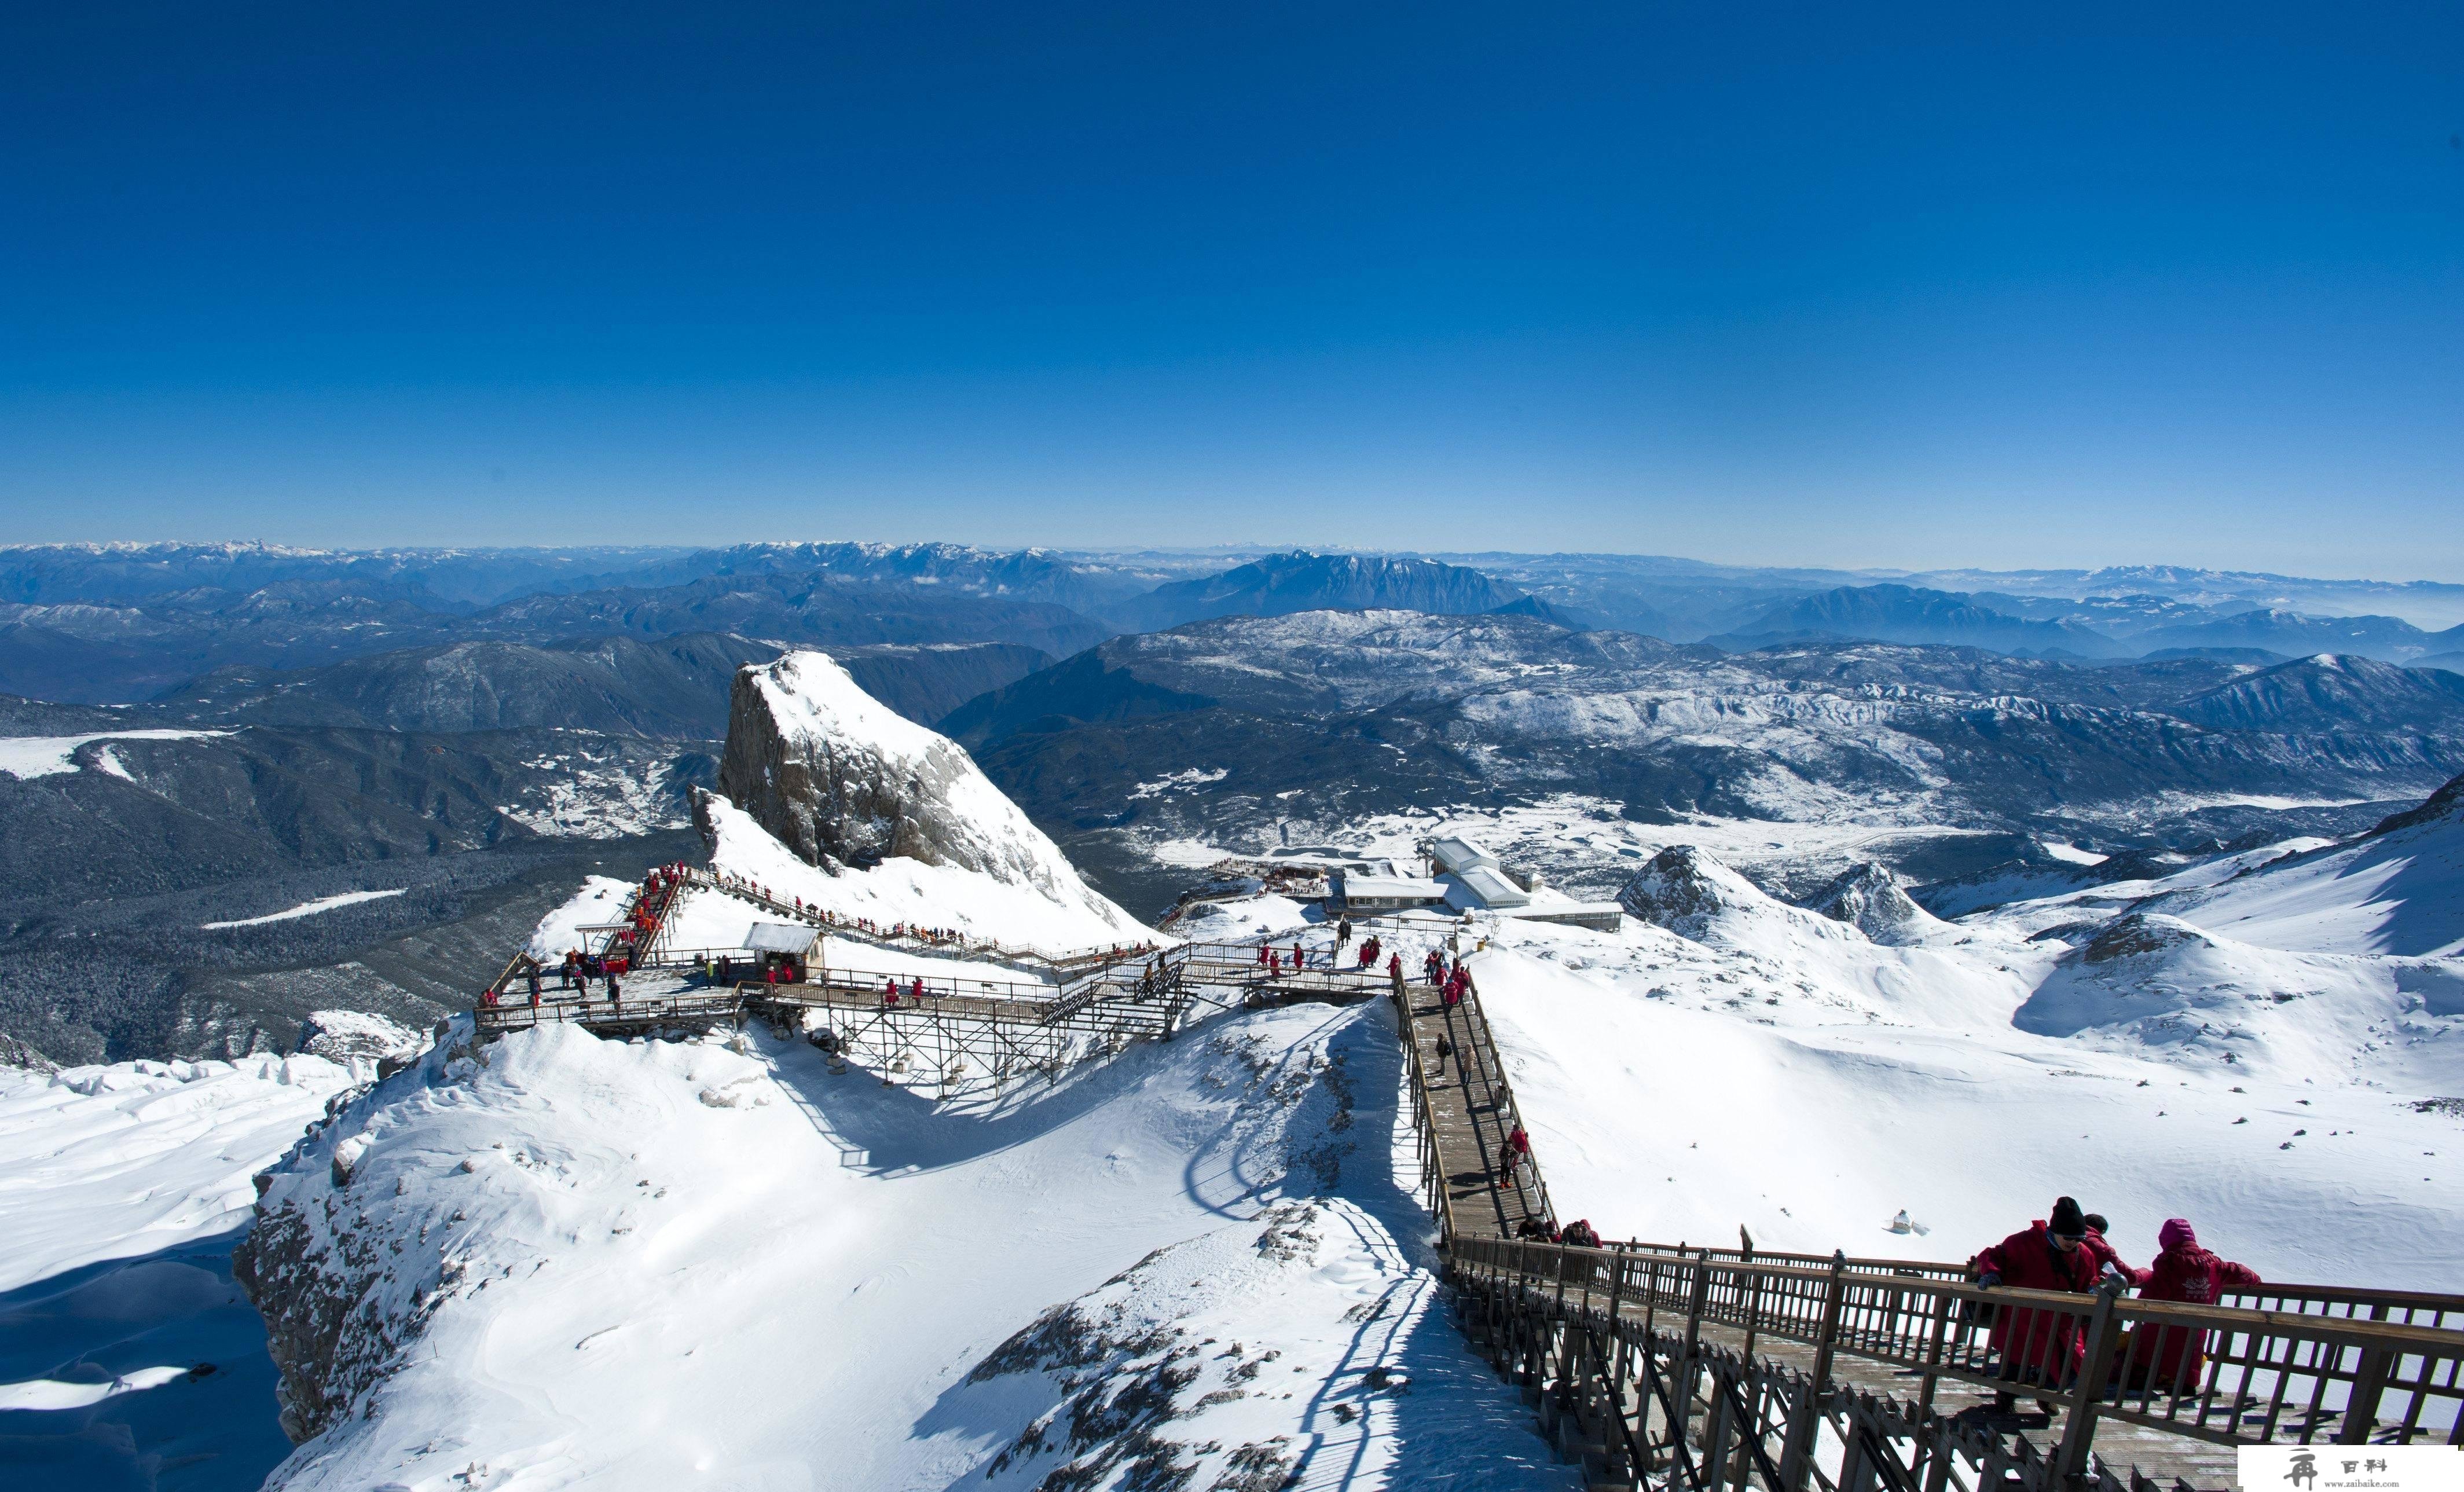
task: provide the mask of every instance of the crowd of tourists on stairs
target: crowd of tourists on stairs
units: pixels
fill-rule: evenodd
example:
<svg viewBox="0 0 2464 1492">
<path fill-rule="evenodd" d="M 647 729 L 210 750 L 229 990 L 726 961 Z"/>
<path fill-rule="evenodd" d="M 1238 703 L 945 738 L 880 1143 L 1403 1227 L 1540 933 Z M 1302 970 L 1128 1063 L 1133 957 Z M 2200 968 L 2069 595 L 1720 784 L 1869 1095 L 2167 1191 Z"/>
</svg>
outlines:
<svg viewBox="0 0 2464 1492">
<path fill-rule="evenodd" d="M 2229 1289 L 2261 1284 L 2257 1273 L 2202 1247 L 2189 1220 L 2169 1218 L 2158 1230 L 2159 1254 L 2146 1269 L 2129 1266 L 2106 1239 L 2106 1218 L 2083 1211 L 2073 1197 L 2061 1196 L 2046 1218 L 1979 1252 L 1969 1263 L 1977 1285 L 2086 1294 L 2109 1279 L 2139 1289 L 2142 1299 L 2212 1305 Z M 2087 1371 L 2081 1313 L 2014 1306 L 1993 1309 L 1989 1337 L 2007 1378 L 2050 1392 L 2067 1390 Z M 2204 1330 L 2150 1324 L 2135 1327 L 2096 1370 L 2099 1388 L 2189 1392 L 2197 1387 L 2206 1363 Z M 2014 1392 L 1997 1395 L 1997 1408 L 2007 1412 L 2015 1402 Z M 2051 1412 L 2051 1398 L 2041 1398 L 2039 1406 Z"/>
</svg>

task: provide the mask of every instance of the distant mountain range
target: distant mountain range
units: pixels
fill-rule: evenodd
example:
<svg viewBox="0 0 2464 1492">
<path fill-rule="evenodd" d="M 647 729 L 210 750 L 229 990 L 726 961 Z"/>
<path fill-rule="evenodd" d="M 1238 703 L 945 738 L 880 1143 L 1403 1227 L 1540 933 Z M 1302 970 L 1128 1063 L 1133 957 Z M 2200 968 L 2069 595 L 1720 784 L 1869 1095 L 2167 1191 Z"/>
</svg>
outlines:
<svg viewBox="0 0 2464 1492">
<path fill-rule="evenodd" d="M 1109 613 L 1131 631 L 1152 631 L 1226 616 L 1278 616 L 1316 610 L 1410 610 L 1438 615 L 1473 615 L 1493 611 L 1523 600 L 1522 593 L 1469 568 L 1431 560 L 1352 555 L 1326 556 L 1296 552 L 1265 558 L 1220 574 L 1162 585 L 1143 596 L 1112 606 Z"/>
<path fill-rule="evenodd" d="M 2034 620 L 1994 611 L 1969 596 L 1891 584 L 1837 588 L 1796 599 L 1774 608 L 1737 632 L 1709 640 L 1732 651 L 1822 638 L 1980 647 L 2015 656 L 2090 658 L 2124 656 L 2133 651 L 2093 627 L 2067 619 Z"/>
<path fill-rule="evenodd" d="M 1956 589 L 1837 571 L 1736 567 L 1650 557 L 1557 555 L 1430 558 L 1291 553 L 996 551 L 962 545 L 812 542 L 731 547 L 318 551 L 248 544 L 0 547 L 0 691 L 73 702 L 138 702 L 220 669 L 299 669 L 362 656 L 484 639 L 545 646 L 616 635 L 644 641 L 716 632 L 832 647 L 1002 643 L 1062 657 L 1111 636 L 1237 615 L 1284 615 L 1321 609 L 1405 609 L 1443 616 L 1504 610 L 1576 629 L 1616 629 L 1740 650 L 1829 638 L 1979 647 L 2018 656 L 2097 660 L 2194 654 L 2256 664 L 2331 651 L 2402 663 L 2453 663 L 2464 650 L 2464 625 L 2429 628 L 2420 620 L 2464 616 L 2464 586 L 2327 581 L 2159 567 L 2101 571 L 1951 572 L 1976 588 Z M 2401 604 L 2415 620 L 2352 610 L 2373 601 Z"/>
<path fill-rule="evenodd" d="M 1840 587 L 1790 600 L 1734 631 L 1708 640 L 1733 651 L 1823 638 L 1981 647 L 2016 656 L 2087 660 L 2196 654 L 2262 662 L 2332 652 L 2409 664 L 2464 647 L 2464 626 L 2431 633 L 2390 616 L 2315 617 L 2271 607 L 2219 616 L 2156 596 L 2099 597 L 2078 604 L 1993 595 L 1950 593 L 1895 584 Z"/>
</svg>

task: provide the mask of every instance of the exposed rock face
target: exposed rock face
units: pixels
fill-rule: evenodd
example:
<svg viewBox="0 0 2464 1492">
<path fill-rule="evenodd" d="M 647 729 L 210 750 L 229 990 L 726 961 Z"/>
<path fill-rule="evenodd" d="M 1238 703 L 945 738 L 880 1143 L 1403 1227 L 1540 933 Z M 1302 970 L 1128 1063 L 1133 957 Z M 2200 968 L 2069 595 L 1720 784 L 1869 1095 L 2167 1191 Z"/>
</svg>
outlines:
<svg viewBox="0 0 2464 1492">
<path fill-rule="evenodd" d="M 2150 954 L 2167 954 L 2179 950 L 2204 950 L 2215 948 L 2218 940 L 2198 927 L 2174 917 L 2152 912 L 2135 912 L 2112 921 L 2075 955 L 2082 964 L 2097 965 Z"/>
<path fill-rule="evenodd" d="M 267 1324 L 269 1352 L 280 1371 L 277 1397 L 280 1426 L 295 1444 L 306 1441 L 349 1414 L 362 1395 L 399 1367 L 401 1349 L 421 1335 L 449 1292 L 460 1282 L 462 1265 L 451 1262 L 436 1271 L 369 1216 L 376 1196 L 360 1173 L 372 1142 L 364 1130 L 371 1106 L 368 1091 L 337 1095 L 324 1121 L 313 1127 L 282 1160 L 254 1178 L 259 1196 L 253 1222 L 232 1256 L 232 1274 Z M 485 1062 L 466 1022 L 439 1027 L 449 1036 L 394 1086 L 433 1083 L 453 1063 L 467 1071 Z"/>
<path fill-rule="evenodd" d="M 1629 913 L 1689 937 L 1700 938 L 1713 917 L 1726 911 L 1750 907 L 1769 898 L 1734 871 L 1689 845 L 1677 845 L 1662 850 L 1630 880 L 1617 895 L 1618 904 Z"/>
<path fill-rule="evenodd" d="M 732 700 L 730 732 L 719 774 L 721 791 L 768 833 L 806 862 L 833 872 L 899 857 L 969 870 L 1009 885 L 1030 888 L 1056 901 L 1121 915 L 1087 889 L 1062 851 L 986 779 L 965 750 L 944 736 L 906 720 L 868 695 L 825 653 L 800 651 L 737 673 Z"/>
<path fill-rule="evenodd" d="M 1877 944 L 1897 945 L 1922 941 L 1945 926 L 1907 896 L 1885 867 L 1867 860 L 1846 869 L 1809 903 L 1809 909 L 1837 921 L 1857 927 Z"/>
<path fill-rule="evenodd" d="M 0 1066 L 19 1067 L 38 1073 L 46 1073 L 57 1070 L 57 1064 L 31 1045 L 4 1033 L 0 1033 Z"/>
</svg>

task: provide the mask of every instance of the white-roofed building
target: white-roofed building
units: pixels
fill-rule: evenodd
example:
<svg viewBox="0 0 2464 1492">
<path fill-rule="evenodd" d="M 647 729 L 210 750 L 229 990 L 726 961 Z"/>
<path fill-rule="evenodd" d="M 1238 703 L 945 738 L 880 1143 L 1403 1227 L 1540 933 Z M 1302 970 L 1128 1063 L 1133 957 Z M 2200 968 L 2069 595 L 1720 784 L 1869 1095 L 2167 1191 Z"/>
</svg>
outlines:
<svg viewBox="0 0 2464 1492">
<path fill-rule="evenodd" d="M 1332 877 L 1333 899 L 1347 912 L 1380 912 L 1438 905 L 1446 899 L 1447 888 L 1435 879 L 1342 871 Z"/>
<path fill-rule="evenodd" d="M 1461 911 L 1481 910 L 1509 911 L 1522 908 L 1530 901 L 1530 893 L 1509 877 L 1501 866 L 1493 861 L 1487 864 L 1475 864 L 1454 873 L 1455 884 L 1447 892 L 1447 903 Z"/>
<path fill-rule="evenodd" d="M 747 932 L 742 946 L 756 955 L 759 967 L 765 971 L 776 968 L 793 980 L 803 980 L 814 961 L 814 954 L 821 942 L 821 929 L 807 925 L 764 923 L 754 923 Z"/>
<path fill-rule="evenodd" d="M 1443 837 L 1433 841 L 1429 846 L 1429 857 L 1438 871 L 1462 876 L 1468 868 L 1483 867 L 1499 868 L 1503 865 L 1497 857 L 1471 841 L 1459 837 Z"/>
<path fill-rule="evenodd" d="M 741 946 L 749 951 L 764 954 L 779 954 L 801 957 L 808 955 L 821 936 L 820 929 L 807 925 L 756 923 L 751 926 Z"/>
</svg>

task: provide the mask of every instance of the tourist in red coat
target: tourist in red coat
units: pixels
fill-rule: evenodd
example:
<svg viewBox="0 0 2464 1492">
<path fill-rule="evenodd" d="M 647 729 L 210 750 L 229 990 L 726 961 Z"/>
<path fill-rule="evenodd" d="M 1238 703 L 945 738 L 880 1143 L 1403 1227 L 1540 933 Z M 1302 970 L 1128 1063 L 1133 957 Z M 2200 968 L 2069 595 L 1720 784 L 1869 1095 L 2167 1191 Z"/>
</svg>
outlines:
<svg viewBox="0 0 2464 1492">
<path fill-rule="evenodd" d="M 2067 1196 L 2057 1200 L 2051 1216 L 1980 1252 L 1975 1261 L 1981 1285 L 2085 1293 L 2093 1289 L 2101 1268 L 2099 1258 L 2085 1246 L 2087 1228 L 2078 1202 Z M 2050 1388 L 2065 1388 L 2076 1375 L 2085 1349 L 2078 1332 L 2079 1315 L 2003 1305 L 1991 1327 L 1991 1345 L 2001 1355 L 2003 1376 Z"/>
<path fill-rule="evenodd" d="M 2229 1288 L 2249 1288 L 2263 1284 L 2258 1274 L 2241 1263 L 2226 1261 L 2200 1245 L 2191 1225 L 2184 1218 L 2171 1218 L 2159 1228 L 2160 1254 L 2147 1270 L 2126 1270 L 2145 1300 L 2213 1306 Z M 2206 1332 L 2142 1322 L 2132 1328 L 2123 1355 L 2123 1381 L 2130 1386 L 2188 1392 L 2198 1387 L 2206 1361 Z"/>
</svg>

